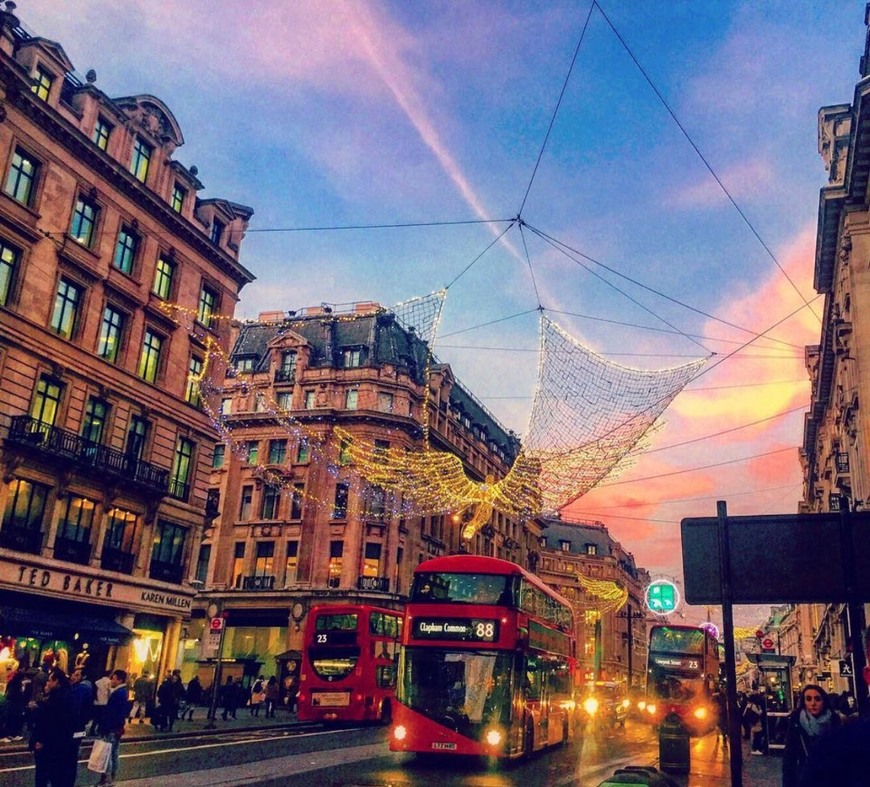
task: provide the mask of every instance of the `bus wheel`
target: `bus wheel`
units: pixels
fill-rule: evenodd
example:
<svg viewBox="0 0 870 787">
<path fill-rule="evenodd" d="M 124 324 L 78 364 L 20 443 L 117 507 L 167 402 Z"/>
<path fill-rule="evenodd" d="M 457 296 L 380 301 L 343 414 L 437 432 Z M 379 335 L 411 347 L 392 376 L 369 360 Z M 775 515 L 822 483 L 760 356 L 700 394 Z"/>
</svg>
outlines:
<svg viewBox="0 0 870 787">
<path fill-rule="evenodd" d="M 389 701 L 385 700 L 382 704 L 379 716 L 379 721 L 383 724 L 387 725 L 391 723 L 392 718 L 391 711 L 391 706 Z"/>
</svg>

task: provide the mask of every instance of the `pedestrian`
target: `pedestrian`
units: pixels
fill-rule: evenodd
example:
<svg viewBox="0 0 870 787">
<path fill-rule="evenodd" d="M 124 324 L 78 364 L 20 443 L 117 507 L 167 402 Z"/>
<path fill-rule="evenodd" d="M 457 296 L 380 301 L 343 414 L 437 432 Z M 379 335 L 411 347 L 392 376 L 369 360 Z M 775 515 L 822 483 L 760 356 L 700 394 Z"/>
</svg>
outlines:
<svg viewBox="0 0 870 787">
<path fill-rule="evenodd" d="M 857 703 L 854 696 L 847 690 L 842 692 L 838 706 L 838 709 L 844 721 L 851 721 L 857 718 L 858 711 L 857 707 Z"/>
<path fill-rule="evenodd" d="M 30 686 L 30 681 L 24 670 L 17 668 L 6 684 L 6 716 L 3 728 L 3 737 L 0 742 L 17 742 L 23 739 L 22 733 L 29 696 Z"/>
<path fill-rule="evenodd" d="M 51 668 L 46 675 L 42 699 L 30 703 L 32 714 L 32 733 L 29 740 L 29 747 L 34 756 L 35 766 L 35 787 L 73 787 L 76 776 L 78 747 L 74 740 L 75 720 L 71 685 L 68 678 L 60 668 Z"/>
<path fill-rule="evenodd" d="M 130 716 L 130 721 L 137 719 L 140 724 L 143 723 L 143 717 L 150 717 L 154 699 L 154 682 L 149 672 L 146 669 L 141 676 L 134 681 L 133 688 L 133 701 Z"/>
<path fill-rule="evenodd" d="M 250 695 L 250 713 L 251 717 L 259 717 L 260 708 L 265 699 L 265 680 L 263 676 L 259 676 L 252 685 Z"/>
<path fill-rule="evenodd" d="M 103 675 L 94 682 L 94 686 L 95 694 L 93 708 L 93 716 L 89 731 L 89 736 L 95 736 L 99 727 L 107 705 L 110 691 L 110 671 L 106 671 Z"/>
<path fill-rule="evenodd" d="M 176 688 L 176 678 L 171 674 L 167 674 L 164 680 L 160 685 L 157 691 L 157 702 L 160 724 L 155 726 L 161 731 L 167 731 L 172 732 L 174 723 L 177 717 L 178 707 L 178 694 Z"/>
<path fill-rule="evenodd" d="M 807 684 L 801 691 L 798 706 L 789 717 L 782 766 L 782 787 L 796 787 L 804 764 L 812 747 L 817 743 L 822 736 L 837 728 L 840 723 L 840 717 L 833 708 L 829 696 L 822 688 L 814 684 Z"/>
<path fill-rule="evenodd" d="M 110 675 L 110 691 L 102 723 L 99 729 L 101 735 L 112 747 L 108 768 L 99 780 L 98 785 L 114 785 L 117 778 L 119 766 L 120 742 L 125 730 L 125 723 L 130 714 L 130 704 L 126 670 L 116 669 Z"/>
<path fill-rule="evenodd" d="M 821 739 L 811 750 L 798 781 L 798 787 L 866 787 L 870 782 L 870 762 L 867 754 L 870 750 L 870 718 L 863 717 L 849 723 L 843 724 L 836 730 Z M 863 642 L 865 661 L 863 676 L 865 683 L 870 685 L 870 629 L 863 631 Z"/>
<path fill-rule="evenodd" d="M 275 708 L 280 698 L 280 688 L 276 676 L 272 675 L 266 683 L 265 690 L 266 718 L 275 718 Z"/>
<path fill-rule="evenodd" d="M 70 683 L 73 708 L 75 751 L 76 760 L 80 746 L 85 734 L 88 723 L 93 717 L 93 708 L 95 696 L 95 690 L 93 685 L 81 668 L 75 668 L 70 676 Z"/>
<path fill-rule="evenodd" d="M 227 721 L 230 716 L 236 720 L 236 706 L 237 708 L 236 697 L 237 693 L 232 676 L 227 676 L 225 684 L 221 688 L 220 697 L 223 709 L 222 716 L 223 721 Z"/>
<path fill-rule="evenodd" d="M 724 745 L 727 746 L 729 738 L 727 707 L 725 694 L 721 690 L 714 693 L 712 697 L 716 712 L 717 740 L 721 739 Z"/>
<path fill-rule="evenodd" d="M 200 680 L 198 676 L 194 676 L 188 684 L 185 697 L 187 705 L 188 720 L 192 722 L 194 707 L 198 705 L 202 702 L 203 694 L 203 689 Z"/>
</svg>

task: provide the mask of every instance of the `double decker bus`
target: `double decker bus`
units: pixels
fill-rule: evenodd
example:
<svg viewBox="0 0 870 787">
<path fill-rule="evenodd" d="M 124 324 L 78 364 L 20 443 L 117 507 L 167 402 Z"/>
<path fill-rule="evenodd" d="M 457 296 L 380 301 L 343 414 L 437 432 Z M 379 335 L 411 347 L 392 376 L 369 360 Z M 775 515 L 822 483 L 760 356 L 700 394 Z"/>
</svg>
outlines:
<svg viewBox="0 0 870 787">
<path fill-rule="evenodd" d="M 516 564 L 496 558 L 467 555 L 457 555 L 427 560 L 416 567 L 406 615 L 390 743 L 391 751 L 517 757 L 568 740 L 572 723 L 575 650 L 573 611 L 568 601 Z"/>
<path fill-rule="evenodd" d="M 656 625 L 651 628 L 648 661 L 647 690 L 647 711 L 653 724 L 658 726 L 667 714 L 676 713 L 691 734 L 704 734 L 716 726 L 716 710 L 712 695 L 720 689 L 720 646 L 710 629 L 687 626 Z"/>
<path fill-rule="evenodd" d="M 402 612 L 361 604 L 337 604 L 311 607 L 305 626 L 298 701 L 298 719 L 306 721 L 334 722 L 345 721 L 375 721 L 390 722 L 396 681 L 396 671 L 403 624 Z"/>
</svg>

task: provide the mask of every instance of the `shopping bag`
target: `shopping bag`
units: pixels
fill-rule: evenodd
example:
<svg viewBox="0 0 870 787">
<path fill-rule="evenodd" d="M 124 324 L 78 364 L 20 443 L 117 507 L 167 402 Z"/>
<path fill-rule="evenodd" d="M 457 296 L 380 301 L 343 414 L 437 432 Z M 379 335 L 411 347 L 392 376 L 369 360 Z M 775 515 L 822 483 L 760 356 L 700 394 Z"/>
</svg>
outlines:
<svg viewBox="0 0 870 787">
<path fill-rule="evenodd" d="M 100 739 L 96 739 L 93 744 L 90 756 L 87 765 L 88 770 L 98 773 L 104 773 L 107 771 L 112 750 L 112 744 L 108 741 Z"/>
</svg>

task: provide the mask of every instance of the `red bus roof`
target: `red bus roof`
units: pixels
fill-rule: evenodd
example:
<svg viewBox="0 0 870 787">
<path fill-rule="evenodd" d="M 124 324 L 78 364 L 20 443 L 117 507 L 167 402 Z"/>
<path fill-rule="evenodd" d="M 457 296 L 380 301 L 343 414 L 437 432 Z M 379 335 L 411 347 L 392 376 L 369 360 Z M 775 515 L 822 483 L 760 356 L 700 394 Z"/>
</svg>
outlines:
<svg viewBox="0 0 870 787">
<path fill-rule="evenodd" d="M 432 558 L 421 563 L 414 569 L 414 573 L 436 572 L 455 573 L 480 573 L 502 575 L 519 575 L 540 589 L 548 595 L 558 600 L 567 606 L 572 607 L 571 602 L 546 584 L 540 578 L 524 569 L 520 565 L 499 558 L 484 556 L 463 554 Z"/>
<path fill-rule="evenodd" d="M 401 617 L 404 611 L 372 604 L 343 602 L 341 603 L 331 603 L 327 602 L 316 604 L 310 608 L 309 615 L 318 614 L 325 612 L 342 614 L 347 612 L 370 611 L 375 611 L 393 614 Z"/>
</svg>

